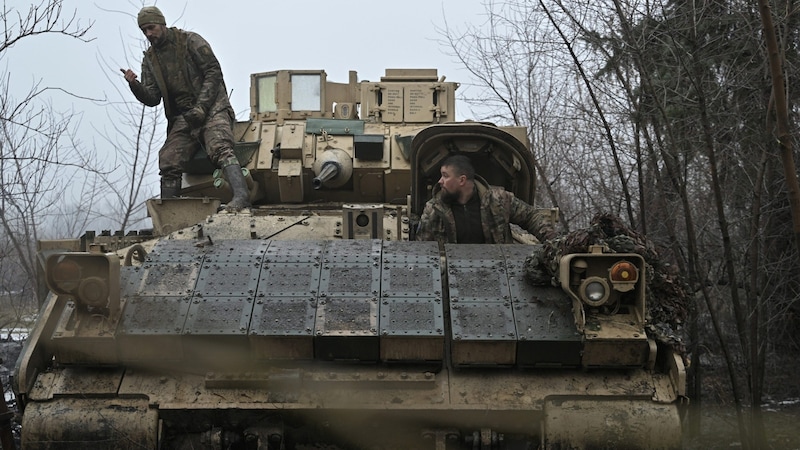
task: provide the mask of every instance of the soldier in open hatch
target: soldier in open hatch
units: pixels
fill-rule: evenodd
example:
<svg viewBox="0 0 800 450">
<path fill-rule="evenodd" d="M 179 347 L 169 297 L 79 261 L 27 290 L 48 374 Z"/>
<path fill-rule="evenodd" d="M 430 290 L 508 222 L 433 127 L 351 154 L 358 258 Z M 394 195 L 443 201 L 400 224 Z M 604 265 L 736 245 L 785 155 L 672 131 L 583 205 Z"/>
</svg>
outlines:
<svg viewBox="0 0 800 450">
<path fill-rule="evenodd" d="M 176 28 L 167 28 L 165 18 L 158 8 L 151 6 L 142 8 L 138 15 L 138 25 L 151 44 L 142 61 L 142 82 L 137 81 L 137 74 L 130 69 L 121 69 L 133 93 L 139 101 L 148 106 L 157 106 L 163 97 L 165 114 L 168 122 L 166 140 L 159 153 L 159 166 L 161 178 L 161 198 L 179 197 L 183 167 L 203 143 L 211 161 L 222 169 L 233 191 L 233 197 L 226 207 L 230 211 L 237 211 L 250 206 L 248 189 L 239 163 L 233 151 L 233 133 L 232 128 L 235 116 L 229 101 L 220 65 L 206 40 L 197 34 Z"/>
<path fill-rule="evenodd" d="M 441 176 L 438 182 L 441 189 L 425 206 L 416 235 L 416 240 L 437 240 L 440 244 L 447 243 L 513 243 L 509 224 L 513 223 L 528 231 L 542 241 L 553 238 L 556 234 L 549 217 L 549 211 L 537 210 L 501 187 L 490 186 L 485 180 L 475 174 L 475 170 L 469 158 L 463 155 L 454 155 L 447 158 L 441 166 Z"/>
</svg>

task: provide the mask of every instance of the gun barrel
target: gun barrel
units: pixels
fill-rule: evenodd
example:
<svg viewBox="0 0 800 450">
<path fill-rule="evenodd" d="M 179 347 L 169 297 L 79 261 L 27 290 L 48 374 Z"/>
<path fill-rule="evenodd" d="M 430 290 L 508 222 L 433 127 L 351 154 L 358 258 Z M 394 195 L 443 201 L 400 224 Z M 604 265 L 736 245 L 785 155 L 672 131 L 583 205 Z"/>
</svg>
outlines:
<svg viewBox="0 0 800 450">
<path fill-rule="evenodd" d="M 339 174 L 342 168 L 336 162 L 332 161 L 326 161 L 323 165 L 317 177 L 312 180 L 313 188 L 317 190 L 321 188 L 324 182 L 336 178 Z"/>
</svg>

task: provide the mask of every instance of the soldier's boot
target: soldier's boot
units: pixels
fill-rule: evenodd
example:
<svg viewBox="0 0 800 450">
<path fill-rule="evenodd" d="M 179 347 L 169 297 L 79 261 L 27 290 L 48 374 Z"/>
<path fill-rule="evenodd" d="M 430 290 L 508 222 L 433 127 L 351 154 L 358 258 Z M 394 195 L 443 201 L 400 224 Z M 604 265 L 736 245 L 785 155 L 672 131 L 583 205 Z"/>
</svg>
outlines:
<svg viewBox="0 0 800 450">
<path fill-rule="evenodd" d="M 181 179 L 167 179 L 161 178 L 161 198 L 174 198 L 180 196 L 181 184 Z"/>
<path fill-rule="evenodd" d="M 226 206 L 226 210 L 230 212 L 237 212 L 251 206 L 249 199 L 249 192 L 246 181 L 243 175 L 241 167 L 239 164 L 232 164 L 225 167 L 223 171 L 226 178 L 233 192 L 233 198 Z"/>
</svg>

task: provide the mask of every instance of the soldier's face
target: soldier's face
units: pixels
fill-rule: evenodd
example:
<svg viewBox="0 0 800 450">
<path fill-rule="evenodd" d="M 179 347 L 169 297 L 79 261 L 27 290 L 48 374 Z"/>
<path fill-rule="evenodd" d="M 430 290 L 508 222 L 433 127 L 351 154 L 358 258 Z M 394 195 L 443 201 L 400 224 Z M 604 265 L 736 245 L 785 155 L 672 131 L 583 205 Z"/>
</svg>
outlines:
<svg viewBox="0 0 800 450">
<path fill-rule="evenodd" d="M 438 183 L 443 191 L 447 194 L 453 195 L 459 193 L 461 188 L 464 184 L 466 177 L 465 175 L 457 175 L 453 167 L 449 166 L 442 166 L 440 172 L 441 176 Z"/>
<path fill-rule="evenodd" d="M 143 33 L 151 44 L 152 45 L 159 45 L 164 39 L 166 26 L 159 24 L 144 24 L 141 28 Z"/>
</svg>

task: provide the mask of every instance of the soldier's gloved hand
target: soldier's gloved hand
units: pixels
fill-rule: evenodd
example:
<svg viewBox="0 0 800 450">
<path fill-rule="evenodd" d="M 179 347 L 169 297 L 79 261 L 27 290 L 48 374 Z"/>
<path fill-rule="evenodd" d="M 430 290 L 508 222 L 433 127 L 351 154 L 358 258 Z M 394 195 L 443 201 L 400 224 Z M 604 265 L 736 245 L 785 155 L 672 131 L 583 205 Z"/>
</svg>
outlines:
<svg viewBox="0 0 800 450">
<path fill-rule="evenodd" d="M 558 237 L 560 235 L 552 227 L 548 227 L 543 233 L 545 240 L 552 240 Z"/>
<path fill-rule="evenodd" d="M 205 112 L 202 107 L 198 105 L 189 110 L 183 114 L 183 116 L 187 123 L 189 125 L 193 128 L 200 128 L 205 122 Z"/>
</svg>

